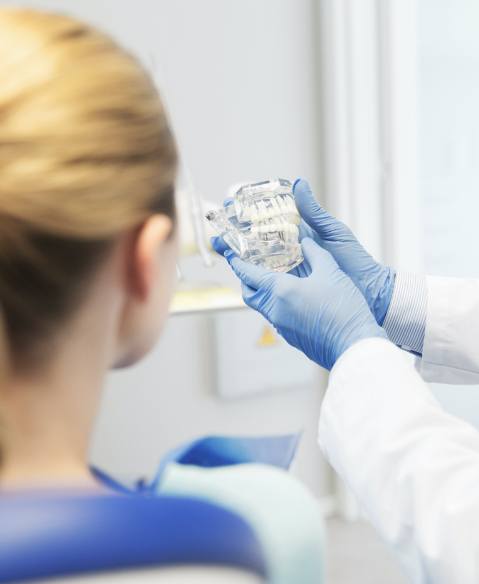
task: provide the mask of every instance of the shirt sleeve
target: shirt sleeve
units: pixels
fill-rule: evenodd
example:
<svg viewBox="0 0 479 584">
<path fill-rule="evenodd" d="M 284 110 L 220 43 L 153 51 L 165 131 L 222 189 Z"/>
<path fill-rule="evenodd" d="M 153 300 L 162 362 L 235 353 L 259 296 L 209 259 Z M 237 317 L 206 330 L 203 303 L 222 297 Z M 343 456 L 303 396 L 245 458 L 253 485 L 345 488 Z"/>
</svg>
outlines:
<svg viewBox="0 0 479 584">
<path fill-rule="evenodd" d="M 390 340 L 395 344 L 403 349 L 422 355 L 425 335 L 427 311 L 427 284 L 425 276 L 403 272 L 399 272 L 396 277 L 392 299 L 384 321 L 383 326 Z"/>
</svg>

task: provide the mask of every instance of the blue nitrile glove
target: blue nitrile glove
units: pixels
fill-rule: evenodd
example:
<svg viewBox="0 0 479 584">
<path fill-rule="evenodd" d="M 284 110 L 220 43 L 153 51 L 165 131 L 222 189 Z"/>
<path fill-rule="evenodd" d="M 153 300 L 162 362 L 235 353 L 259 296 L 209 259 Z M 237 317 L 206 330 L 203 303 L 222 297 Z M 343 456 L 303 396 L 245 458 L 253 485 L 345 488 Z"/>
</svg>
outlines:
<svg viewBox="0 0 479 584">
<path fill-rule="evenodd" d="M 378 324 L 382 325 L 391 302 L 396 274 L 394 270 L 375 261 L 361 245 L 347 226 L 332 216 L 319 205 L 311 191 L 309 184 L 304 179 L 298 179 L 293 186 L 293 191 L 298 209 L 305 223 L 301 230 L 304 235 L 311 237 L 333 256 L 341 270 L 349 276 L 364 296 Z"/>
<path fill-rule="evenodd" d="M 287 342 L 300 350 L 312 360 L 330 370 L 343 352 L 356 342 L 364 338 L 375 337 L 387 338 L 385 331 L 377 324 L 367 305 L 364 298 L 348 276 L 344 274 L 330 254 L 309 238 L 305 238 L 302 243 L 305 260 L 311 271 L 308 277 L 299 277 L 292 274 L 269 272 L 261 267 L 240 260 L 231 250 L 225 251 L 225 256 L 233 270 L 242 282 L 243 298 L 246 304 L 261 313 Z"/>
</svg>

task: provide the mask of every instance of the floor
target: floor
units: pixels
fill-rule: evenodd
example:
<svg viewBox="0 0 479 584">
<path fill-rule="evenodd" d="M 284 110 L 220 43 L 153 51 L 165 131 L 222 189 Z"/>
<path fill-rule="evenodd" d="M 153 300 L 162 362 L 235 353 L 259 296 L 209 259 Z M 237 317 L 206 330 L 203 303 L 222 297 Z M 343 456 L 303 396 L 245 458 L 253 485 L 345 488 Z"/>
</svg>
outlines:
<svg viewBox="0 0 479 584">
<path fill-rule="evenodd" d="M 370 525 L 364 522 L 348 522 L 334 518 L 327 521 L 328 537 L 328 564 L 326 584 L 407 584 L 407 580 L 391 552 L 379 538 Z"/>
</svg>

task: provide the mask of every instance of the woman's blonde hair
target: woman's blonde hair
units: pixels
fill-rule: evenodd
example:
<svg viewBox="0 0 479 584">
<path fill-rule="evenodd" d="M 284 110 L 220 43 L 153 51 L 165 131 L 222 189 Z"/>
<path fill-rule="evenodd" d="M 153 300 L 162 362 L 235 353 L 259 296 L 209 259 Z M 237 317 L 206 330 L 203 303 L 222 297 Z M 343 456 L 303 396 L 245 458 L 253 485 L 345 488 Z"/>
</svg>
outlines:
<svg viewBox="0 0 479 584">
<path fill-rule="evenodd" d="M 159 96 L 150 78 L 135 59 L 105 34 L 71 17 L 28 9 L 4 8 L 0 10 L 0 353 L 9 365 L 29 366 L 44 355 L 39 350 L 40 343 L 77 304 L 85 282 L 120 233 L 139 224 L 153 213 L 162 213 L 175 218 L 174 185 L 177 158 L 175 146 Z"/>
</svg>

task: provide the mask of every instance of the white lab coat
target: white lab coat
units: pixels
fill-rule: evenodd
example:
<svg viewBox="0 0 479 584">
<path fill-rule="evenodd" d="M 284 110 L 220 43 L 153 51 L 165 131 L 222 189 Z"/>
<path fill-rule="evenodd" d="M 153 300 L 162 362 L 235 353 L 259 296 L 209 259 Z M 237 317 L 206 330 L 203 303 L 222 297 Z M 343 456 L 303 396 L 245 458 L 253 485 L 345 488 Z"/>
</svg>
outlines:
<svg viewBox="0 0 479 584">
<path fill-rule="evenodd" d="M 385 539 L 397 549 L 413 582 L 441 584 L 479 584 L 479 430 L 445 412 L 433 396 L 425 381 L 461 384 L 479 383 L 479 280 L 428 278 L 428 309 L 423 358 L 418 360 L 386 340 L 370 339 L 359 342 L 344 353 L 333 368 L 320 416 L 319 443 L 332 464 L 357 496 L 366 513 Z"/>
</svg>

